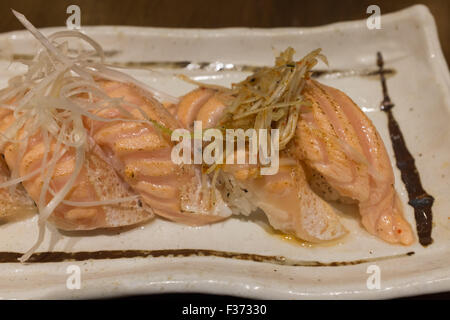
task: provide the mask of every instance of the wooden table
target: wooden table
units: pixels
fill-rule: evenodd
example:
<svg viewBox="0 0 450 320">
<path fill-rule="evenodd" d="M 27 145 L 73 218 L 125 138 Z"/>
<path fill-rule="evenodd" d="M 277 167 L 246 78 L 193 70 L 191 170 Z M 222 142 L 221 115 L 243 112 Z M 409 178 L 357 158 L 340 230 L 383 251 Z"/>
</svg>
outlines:
<svg viewBox="0 0 450 320">
<path fill-rule="evenodd" d="M 60 26 L 64 25 L 67 18 L 66 8 L 71 4 L 77 4 L 81 9 L 81 25 L 125 25 L 186 28 L 254 27 L 304 27 L 321 25 L 339 21 L 362 19 L 367 18 L 366 10 L 369 5 L 376 4 L 380 6 L 382 14 L 398 10 L 419 3 L 427 5 L 436 19 L 442 47 L 449 65 L 450 57 L 450 0 L 361 0 L 357 1 L 353 0 L 244 0 L 148 0 L 121 1 L 113 0 L 52 0 L 1 0 L 0 5 L 0 11 L 2 15 L 0 22 L 0 32 L 22 29 L 21 25 L 9 11 L 11 7 L 26 15 L 37 27 Z"/>
</svg>

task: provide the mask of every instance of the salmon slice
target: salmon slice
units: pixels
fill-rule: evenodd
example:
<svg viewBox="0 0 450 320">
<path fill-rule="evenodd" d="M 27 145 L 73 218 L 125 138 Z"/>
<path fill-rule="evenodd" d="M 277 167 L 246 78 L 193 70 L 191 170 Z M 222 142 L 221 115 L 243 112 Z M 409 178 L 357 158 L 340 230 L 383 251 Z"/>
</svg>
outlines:
<svg viewBox="0 0 450 320">
<path fill-rule="evenodd" d="M 201 225 L 222 220 L 229 216 L 231 212 L 220 199 L 216 206 L 212 207 L 206 196 L 201 192 L 202 186 L 202 181 L 199 175 L 201 167 L 193 165 L 179 165 L 174 163 L 171 158 L 171 152 L 174 144 L 170 139 L 170 130 L 184 127 L 161 104 L 144 91 L 132 85 L 111 81 L 98 80 L 98 83 L 111 98 L 121 98 L 124 102 L 118 107 L 107 108 L 95 112 L 95 115 L 109 119 L 126 118 L 131 121 L 120 120 L 108 122 L 89 119 L 84 121 L 94 140 L 106 155 L 114 168 L 133 189 L 140 194 L 145 202 L 153 209 L 156 214 L 171 220 L 190 225 Z M 163 126 L 166 130 L 147 122 L 138 122 L 133 120 L 151 120 Z"/>
<path fill-rule="evenodd" d="M 198 88 L 183 97 L 176 109 L 176 115 L 184 127 L 189 129 L 193 129 L 193 124 L 197 117 L 197 115 L 206 102 L 215 94 L 214 90 L 203 88 Z"/>
<path fill-rule="evenodd" d="M 250 201 L 252 207 L 258 207 L 264 211 L 271 226 L 283 232 L 311 242 L 320 242 L 332 240 L 344 236 L 347 232 L 330 205 L 310 189 L 302 165 L 286 152 L 282 156 L 278 173 L 274 175 L 260 176 L 255 172 L 255 166 L 250 165 L 226 164 L 222 166 L 223 172 L 233 177 L 240 189 L 248 193 L 246 199 L 239 199 L 239 201 Z M 176 113 L 177 119 L 187 127 L 192 128 L 193 120 L 202 121 L 203 127 L 214 127 L 221 117 L 225 108 L 225 102 L 229 98 L 211 89 L 202 88 L 193 91 L 184 96 L 181 100 Z"/>
<path fill-rule="evenodd" d="M 390 243 L 409 245 L 415 240 L 410 226 L 403 216 L 402 207 L 394 187 L 394 179 L 393 170 L 384 144 L 373 124 L 350 98 L 342 92 L 313 80 L 308 80 L 303 94 L 306 99 L 312 102 L 312 111 L 301 115 L 298 123 L 294 140 L 295 145 L 294 152 L 297 157 L 325 178 L 328 183 L 343 197 L 354 199 L 358 202 L 363 226 L 371 233 Z"/>
<path fill-rule="evenodd" d="M 149 208 L 142 206 L 137 198 L 115 204 L 88 206 L 70 205 L 63 203 L 59 204 L 48 219 L 58 228 L 65 230 L 87 230 L 131 225 L 150 219 L 153 215 Z M 86 202 L 95 202 L 130 197 L 134 195 L 106 162 L 101 154 L 91 150 L 86 152 L 86 159 L 82 169 L 65 200 L 79 203 Z M 30 138 L 23 153 L 20 151 L 24 144 L 18 143 L 6 143 L 2 152 L 9 167 L 19 177 L 25 176 L 42 167 L 46 148 L 42 134 L 40 131 Z M 50 181 L 50 190 L 45 196 L 44 203 L 48 204 L 53 198 L 54 194 L 61 190 L 73 174 L 75 166 L 75 148 L 69 148 L 65 154 L 57 160 Z M 24 181 L 23 185 L 31 198 L 37 203 L 39 203 L 42 188 L 46 175 L 43 171 Z M 14 123 L 15 118 L 11 111 L 2 115 L 0 122 L 0 132 L 4 132 Z M 50 137 L 48 159 L 51 160 L 56 150 L 56 139 Z M 16 139 L 20 139 L 25 135 L 22 129 L 17 135 Z"/>
</svg>

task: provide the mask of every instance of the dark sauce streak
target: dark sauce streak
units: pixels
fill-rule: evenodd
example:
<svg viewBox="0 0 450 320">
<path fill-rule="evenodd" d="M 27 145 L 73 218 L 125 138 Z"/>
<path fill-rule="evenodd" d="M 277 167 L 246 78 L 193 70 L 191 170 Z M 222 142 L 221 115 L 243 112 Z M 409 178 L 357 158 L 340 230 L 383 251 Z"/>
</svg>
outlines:
<svg viewBox="0 0 450 320">
<path fill-rule="evenodd" d="M 146 258 L 150 257 L 154 258 L 163 257 L 188 257 L 193 256 L 204 257 L 211 256 L 230 259 L 243 260 L 280 265 L 310 267 L 329 267 L 355 265 L 364 263 L 391 259 L 413 255 L 415 252 L 409 252 L 405 254 L 374 258 L 363 259 L 350 261 L 335 262 L 303 261 L 286 258 L 282 256 L 270 256 L 254 254 L 241 253 L 200 249 L 173 249 L 169 250 L 127 250 L 123 251 L 119 250 L 87 252 L 46 252 L 34 253 L 26 263 L 45 263 L 71 261 L 100 260 L 131 258 Z M 17 252 L 0 252 L 0 263 L 19 263 L 18 259 L 23 255 Z"/>
<path fill-rule="evenodd" d="M 384 63 L 382 55 L 379 51 L 377 54 L 377 60 L 383 93 L 383 100 L 381 104 L 381 110 L 387 113 L 388 119 L 388 126 L 396 160 L 397 166 L 401 172 L 401 177 L 408 193 L 409 203 L 414 209 L 417 232 L 419 237 L 419 241 L 422 246 L 429 246 L 433 241 L 431 236 L 432 230 L 432 206 L 435 199 L 423 189 L 418 171 L 415 165 L 415 161 L 408 149 L 398 123 L 395 119 L 392 110 L 394 106 L 389 96 L 386 82 L 384 74 Z"/>
<path fill-rule="evenodd" d="M 254 73 L 264 67 L 262 66 L 257 66 L 228 63 L 218 62 L 204 62 L 182 61 L 130 61 L 128 62 L 109 62 L 110 65 L 119 67 L 132 68 L 139 68 L 179 70 L 184 70 L 193 71 L 198 70 L 216 72 L 231 71 L 250 72 Z M 367 77 L 377 76 L 379 74 L 379 70 L 375 69 L 316 69 L 312 71 L 312 77 L 315 78 L 327 77 L 332 78 L 340 78 L 356 76 Z M 13 61 L 27 60 L 31 60 L 34 56 L 26 54 L 13 54 Z M 394 75 L 397 71 L 393 69 L 384 69 L 384 75 Z M 105 57 L 112 57 L 118 53 L 115 51 L 105 51 Z"/>
<path fill-rule="evenodd" d="M 315 78 L 326 77 L 338 79 L 336 78 L 342 78 L 355 76 L 364 77 L 370 77 L 380 75 L 379 70 L 365 69 L 332 69 L 330 70 L 316 69 L 312 71 L 312 77 Z M 390 76 L 396 74 L 396 69 L 387 69 L 383 71 L 385 74 Z"/>
<path fill-rule="evenodd" d="M 229 63 L 215 62 L 202 62 L 180 61 L 167 62 L 163 61 L 143 61 L 139 62 L 113 63 L 111 64 L 114 65 L 131 68 L 148 68 L 171 69 L 197 70 L 217 72 L 228 71 L 250 72 L 254 73 L 263 68 L 263 66 L 242 65 Z M 375 69 L 317 69 L 312 71 L 312 78 L 318 78 L 322 77 L 341 78 L 355 76 L 369 77 L 378 75 L 379 71 Z M 388 69 L 384 71 L 386 75 L 393 75 L 397 72 L 393 69 Z"/>
</svg>

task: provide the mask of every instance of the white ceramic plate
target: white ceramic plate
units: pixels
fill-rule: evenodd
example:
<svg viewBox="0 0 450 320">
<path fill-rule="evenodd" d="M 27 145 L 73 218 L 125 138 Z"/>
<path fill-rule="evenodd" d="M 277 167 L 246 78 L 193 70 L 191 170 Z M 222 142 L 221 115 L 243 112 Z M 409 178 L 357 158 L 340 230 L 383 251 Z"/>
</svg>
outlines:
<svg viewBox="0 0 450 320">
<path fill-rule="evenodd" d="M 48 233 L 38 252 L 78 252 L 75 257 L 84 258 L 79 252 L 103 252 L 90 254 L 92 259 L 78 261 L 44 262 L 25 265 L 9 262 L 0 263 L 0 298 L 85 298 L 147 293 L 192 292 L 223 294 L 259 298 L 389 298 L 450 290 L 450 227 L 449 223 L 450 201 L 449 195 L 450 167 L 450 77 L 439 44 L 434 20 L 426 7 L 415 6 L 408 9 L 381 17 L 381 30 L 368 30 L 365 21 L 345 22 L 317 28 L 299 29 L 240 29 L 196 30 L 119 27 L 87 27 L 82 30 L 101 43 L 109 54 L 108 61 L 116 63 L 166 61 L 221 62 L 202 68 L 192 63 L 186 69 L 168 68 L 166 64 L 156 65 L 156 71 L 146 69 L 126 71 L 147 83 L 175 95 L 181 95 L 194 87 L 176 79 L 173 75 L 180 71 L 203 81 L 228 85 L 244 78 L 249 73 L 230 70 L 214 72 L 214 68 L 248 65 L 272 65 L 275 51 L 292 46 L 300 56 L 317 47 L 322 47 L 329 60 L 332 69 L 355 70 L 367 69 L 376 70 L 376 51 L 382 51 L 387 68 L 396 69 L 396 74 L 387 79 L 391 97 L 396 105 L 393 111 L 400 125 L 409 148 L 415 159 L 425 190 L 435 197 L 433 235 L 434 243 L 426 249 L 417 243 L 410 247 L 388 245 L 365 232 L 359 224 L 357 215 L 342 213 L 342 219 L 352 234 L 331 246 L 309 246 L 268 233 L 254 218 L 249 220 L 235 218 L 210 226 L 193 228 L 157 219 L 139 227 L 114 231 L 77 234 Z M 342 77 L 326 76 L 320 80 L 345 91 L 363 108 L 381 133 L 391 156 L 392 148 L 388 133 L 386 115 L 378 110 L 382 96 L 379 77 L 348 76 Z M 9 260 L 29 248 L 37 235 L 36 216 L 0 224 L 0 252 L 11 252 Z M 0 78 L 2 86 L 10 76 L 24 70 L 18 63 L 9 64 L 9 58 L 33 53 L 36 43 L 27 32 L 20 31 L 0 35 Z M 66 288 L 67 267 L 75 264 L 81 269 L 81 290 L 70 290 Z M 403 201 L 407 220 L 415 227 L 413 209 L 407 203 L 407 193 L 396 168 L 396 187 Z M 369 276 L 367 270 L 369 265 L 377 265 L 381 272 L 381 289 L 368 289 L 366 283 Z M 179 249 L 217 250 L 211 255 L 166 256 L 162 250 Z M 258 262 L 244 259 L 248 255 L 220 257 L 225 252 L 283 257 Z M 108 255 L 113 250 L 128 250 L 128 254 L 148 256 L 111 259 L 101 259 L 103 254 Z M 311 261 L 330 262 L 358 262 L 353 265 L 327 266 L 301 266 Z M 62 255 L 53 253 L 40 258 L 57 259 Z M 43 32 L 49 34 L 56 29 L 48 29 Z M 406 256 L 406 252 L 414 252 L 413 256 Z"/>
</svg>

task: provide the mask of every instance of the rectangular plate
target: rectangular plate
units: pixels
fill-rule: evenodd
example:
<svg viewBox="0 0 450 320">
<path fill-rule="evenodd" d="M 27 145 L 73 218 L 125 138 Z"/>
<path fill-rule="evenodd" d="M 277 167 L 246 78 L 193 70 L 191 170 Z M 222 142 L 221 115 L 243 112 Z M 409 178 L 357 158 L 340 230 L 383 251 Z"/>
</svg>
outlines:
<svg viewBox="0 0 450 320">
<path fill-rule="evenodd" d="M 357 76 L 358 71 L 366 69 L 376 71 L 376 51 L 383 52 L 386 68 L 396 72 L 387 79 L 390 95 L 396 106 L 393 110 L 416 162 L 425 190 L 435 198 L 433 209 L 433 244 L 425 249 L 416 242 L 412 247 L 389 245 L 370 235 L 360 226 L 358 214 L 341 213 L 342 220 L 352 234 L 332 245 L 314 246 L 287 240 L 266 230 L 259 215 L 247 219 L 235 217 L 223 222 L 202 227 L 189 227 L 159 219 L 136 227 L 117 230 L 75 233 L 50 231 L 38 251 L 52 253 L 40 256 L 41 262 L 24 265 L 12 261 L 32 245 L 37 235 L 37 216 L 1 222 L 0 228 L 0 298 L 88 298 L 147 293 L 188 292 L 214 293 L 259 298 L 389 298 L 450 290 L 450 227 L 449 223 L 450 201 L 450 129 L 450 77 L 439 44 L 434 20 L 425 6 L 415 6 L 396 13 L 382 16 L 380 30 L 368 30 L 365 21 L 345 22 L 316 28 L 298 29 L 228 29 L 197 30 L 140 28 L 128 27 L 85 27 L 82 31 L 101 43 L 108 54 L 108 62 L 129 65 L 126 71 L 146 83 L 175 95 L 183 94 L 194 88 L 173 76 L 180 71 L 200 81 L 228 85 L 241 80 L 249 74 L 243 66 L 272 65 L 276 53 L 291 45 L 300 57 L 315 48 L 322 47 L 333 69 L 352 71 L 324 75 L 320 80 L 344 91 L 365 111 L 379 130 L 394 164 L 392 148 L 388 132 L 386 115 L 379 111 L 382 94 L 379 76 Z M 5 85 L 8 78 L 25 70 L 19 63 L 10 63 L 10 58 L 22 58 L 33 53 L 38 44 L 25 30 L 0 35 L 0 86 Z M 415 227 L 414 215 L 398 171 L 395 167 L 396 187 L 402 200 L 408 221 Z M 66 286 L 69 265 L 78 265 L 81 269 L 81 290 L 68 290 Z M 377 265 L 381 271 L 381 288 L 372 290 L 367 289 L 368 265 Z M 44 29 L 46 35 L 59 29 Z"/>
</svg>

